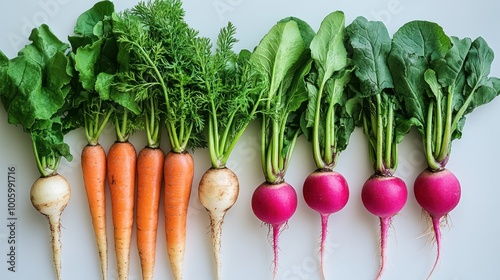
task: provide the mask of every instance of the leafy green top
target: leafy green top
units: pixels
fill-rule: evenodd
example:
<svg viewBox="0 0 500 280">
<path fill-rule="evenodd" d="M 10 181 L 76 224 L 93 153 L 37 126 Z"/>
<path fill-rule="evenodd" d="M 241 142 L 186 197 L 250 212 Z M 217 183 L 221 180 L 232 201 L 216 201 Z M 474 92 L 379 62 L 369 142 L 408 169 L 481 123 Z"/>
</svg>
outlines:
<svg viewBox="0 0 500 280">
<path fill-rule="evenodd" d="M 75 69 L 78 75 L 75 75 L 72 87 L 77 96 L 74 100 L 77 106 L 73 115 L 74 123 L 84 126 L 87 140 L 90 145 L 97 145 L 100 134 L 110 118 L 114 110 L 113 104 L 110 100 L 120 100 L 120 98 L 115 98 L 118 92 L 114 91 L 112 95 L 110 86 L 114 74 L 118 71 L 119 67 L 117 57 L 118 50 L 116 40 L 113 35 L 111 17 L 114 12 L 114 6 L 112 2 L 108 1 L 102 1 L 97 3 L 91 8 L 80 15 L 77 20 L 74 29 L 75 35 L 68 38 L 72 47 L 72 53 L 75 64 Z"/>
<path fill-rule="evenodd" d="M 392 176 L 397 167 L 398 159 L 398 145 L 413 125 L 412 120 L 405 117 L 400 104 L 395 96 L 392 77 L 387 62 L 387 58 L 391 49 L 391 39 L 385 26 L 382 22 L 367 21 L 364 17 L 358 17 L 347 27 L 348 41 L 353 53 L 352 60 L 356 66 L 354 79 L 351 84 L 351 89 L 355 89 L 356 97 L 360 99 L 362 104 L 361 123 L 363 130 L 369 141 L 369 155 L 376 174 L 383 176 Z"/>
<path fill-rule="evenodd" d="M 121 50 L 121 57 L 128 59 L 127 68 L 120 76 L 118 80 L 118 87 L 121 92 L 133 92 L 137 100 L 146 100 L 152 95 L 160 94 L 164 98 L 158 103 L 164 108 L 160 109 L 164 117 L 171 147 L 174 152 L 183 152 L 190 146 L 194 148 L 204 146 L 202 131 L 204 124 L 200 109 L 205 107 L 200 87 L 200 71 L 196 63 L 196 40 L 205 40 L 198 37 L 197 32 L 188 26 L 184 19 L 184 11 L 180 0 L 156 0 L 145 2 L 141 2 L 132 8 L 113 17 L 114 31 L 117 35 Z"/>
<path fill-rule="evenodd" d="M 263 97 L 265 101 L 262 107 L 260 117 L 262 122 L 261 143 L 261 157 L 263 171 L 267 182 L 274 183 L 279 183 L 283 181 L 297 139 L 301 132 L 300 127 L 300 118 L 307 100 L 307 94 L 304 83 L 304 77 L 311 67 L 309 48 L 314 32 L 306 22 L 296 18 L 286 18 L 277 23 L 263 38 L 251 56 L 251 61 L 259 74 L 259 81 L 263 83 Z"/>
<path fill-rule="evenodd" d="M 449 158 L 452 141 L 461 137 L 466 114 L 471 112 L 476 107 L 489 102 L 498 95 L 500 87 L 500 79 L 489 76 L 491 65 L 494 55 L 483 38 L 479 37 L 473 41 L 469 38 L 460 39 L 455 37 L 448 37 L 440 26 L 433 22 L 421 21 L 413 21 L 405 24 L 394 34 L 391 51 L 388 58 L 390 68 L 393 76 L 396 93 L 404 103 L 404 108 L 409 117 L 414 118 L 414 122 L 423 138 L 426 157 L 430 169 L 437 170 L 444 168 Z"/>
<path fill-rule="evenodd" d="M 71 62 L 67 55 L 68 45 L 59 40 L 51 31 L 47 25 L 42 25 L 37 28 L 33 29 L 29 38 L 31 42 L 18 52 L 18 56 L 10 60 L 0 51 L 0 92 L 1 100 L 7 112 L 9 124 L 22 126 L 24 131 L 30 134 L 38 169 L 42 176 L 48 176 L 57 172 L 61 157 L 72 160 L 69 147 L 64 141 L 64 136 L 68 131 L 63 115 L 69 108 L 66 98 L 70 92 L 70 83 L 72 75 L 72 67 Z"/>
<path fill-rule="evenodd" d="M 356 103 L 349 101 L 352 97 L 348 95 L 345 89 L 349 81 L 353 67 L 347 56 L 347 51 L 344 45 L 345 29 L 345 18 L 343 12 L 337 11 L 326 16 L 323 20 L 317 33 L 311 43 L 311 56 L 313 61 L 312 66 L 306 77 L 306 87 L 309 101 L 302 127 L 305 135 L 312 144 L 314 159 L 318 169 L 325 169 L 332 170 L 336 164 L 338 155 L 347 147 L 350 136 L 355 127 L 354 119 L 352 113 Z"/>
<path fill-rule="evenodd" d="M 243 50 L 238 54 L 233 51 L 233 46 L 236 41 L 235 37 L 236 27 L 229 22 L 226 27 L 220 30 L 216 45 L 215 53 L 211 54 L 212 45 L 209 39 L 197 40 L 195 45 L 196 51 L 197 64 L 200 74 L 199 78 L 202 83 L 201 89 L 206 99 L 205 103 L 209 105 L 207 109 L 208 129 L 208 146 L 213 169 L 225 167 L 230 154 L 249 123 L 255 116 L 263 95 L 259 85 L 256 81 L 256 74 L 249 62 L 251 54 L 249 50 Z"/>
</svg>

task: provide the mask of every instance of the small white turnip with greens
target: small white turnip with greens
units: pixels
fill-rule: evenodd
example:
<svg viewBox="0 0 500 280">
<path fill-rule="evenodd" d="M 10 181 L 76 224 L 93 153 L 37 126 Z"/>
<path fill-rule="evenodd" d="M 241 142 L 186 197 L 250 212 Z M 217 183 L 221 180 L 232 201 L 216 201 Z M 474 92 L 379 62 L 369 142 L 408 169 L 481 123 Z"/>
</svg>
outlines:
<svg viewBox="0 0 500 280">
<path fill-rule="evenodd" d="M 297 196 L 294 188 L 285 181 L 285 175 L 298 138 L 301 133 L 300 124 L 300 119 L 307 103 L 307 94 L 304 83 L 304 77 L 311 67 L 309 45 L 315 33 L 308 24 L 298 18 L 286 18 L 276 23 L 260 42 L 250 58 L 252 63 L 259 74 L 258 81 L 263 87 L 263 100 L 259 115 L 261 122 L 261 160 L 265 181 L 253 192 L 251 203 L 254 214 L 262 221 L 271 227 L 273 236 L 274 266 L 273 277 L 277 277 L 278 257 L 278 236 L 283 227 L 292 216 L 297 208 Z"/>
<path fill-rule="evenodd" d="M 212 246 L 215 261 L 216 279 L 221 279 L 221 242 L 223 221 L 228 210 L 235 204 L 239 194 L 239 181 L 237 175 L 226 165 L 232 151 L 248 125 L 256 116 L 263 92 L 255 82 L 256 74 L 249 62 L 251 51 L 243 50 L 238 54 L 233 51 L 234 45 L 237 41 L 235 37 L 236 29 L 233 24 L 229 24 L 220 30 L 214 52 L 211 51 L 212 45 L 209 39 L 198 40 L 196 44 L 196 53 L 195 58 L 201 73 L 199 77 L 202 81 L 206 107 L 206 115 L 208 126 L 208 148 L 212 166 L 203 174 L 199 183 L 198 196 L 201 203 L 208 212 L 210 219 Z"/>
<path fill-rule="evenodd" d="M 302 129 L 306 137 L 312 143 L 312 153 L 317 169 L 306 178 L 303 185 L 303 197 L 308 206 L 320 214 L 321 222 L 320 265 L 323 278 L 325 279 L 324 258 L 329 216 L 343 209 L 349 200 L 349 191 L 348 184 L 344 176 L 334 170 L 339 156 L 347 147 L 350 136 L 356 126 L 351 111 L 355 107 L 355 103 L 349 102 L 350 98 L 346 89 L 354 67 L 349 61 L 344 43 L 345 33 L 345 17 L 343 12 L 337 11 L 326 16 L 322 22 L 310 45 L 312 61 L 312 66 L 306 77 L 306 87 L 308 94 L 308 104 L 306 112 L 303 116 Z"/>
<path fill-rule="evenodd" d="M 368 151 L 374 174 L 367 179 L 361 190 L 361 199 L 364 206 L 370 213 L 378 217 L 380 221 L 380 251 L 381 257 L 380 268 L 376 278 L 380 280 L 385 269 L 388 233 L 394 216 L 403 208 L 407 201 L 408 193 L 405 182 L 401 179 L 394 176 L 398 162 L 398 145 L 412 126 L 411 120 L 406 119 L 394 92 L 392 77 L 387 62 L 387 57 L 391 48 L 391 39 L 385 26 L 382 22 L 367 21 L 364 17 L 357 17 L 347 28 L 348 42 L 352 51 L 352 62 L 357 66 L 355 70 L 355 77 L 349 87 L 354 91 L 361 105 L 361 111 L 359 123 L 368 140 Z"/>
<path fill-rule="evenodd" d="M 467 38 L 460 39 L 453 36 L 448 37 L 438 24 L 426 21 L 411 21 L 402 26 L 393 36 L 391 51 L 388 58 L 389 66 L 393 77 L 396 94 L 401 101 L 408 118 L 411 118 L 421 135 L 428 166 L 414 181 L 414 194 L 417 201 L 430 216 L 437 246 L 437 256 L 429 277 L 430 277 L 437 266 L 441 251 L 441 242 L 440 223 L 446 221 L 447 215 L 460 203 L 461 187 L 458 179 L 446 166 L 450 157 L 452 140 L 461 138 L 466 115 L 478 106 L 488 103 L 498 95 L 500 87 L 500 79 L 489 76 L 494 54 L 483 38 L 479 37 L 474 40 Z"/>
<path fill-rule="evenodd" d="M 52 250 L 55 269 L 55 279 L 61 279 L 62 260 L 61 227 L 60 221 L 62 213 L 69 201 L 71 192 L 69 182 L 57 171 L 63 156 L 68 160 L 72 159 L 69 147 L 64 141 L 64 135 L 75 127 L 67 122 L 63 117 L 70 108 L 71 103 L 67 102 L 70 91 L 69 85 L 71 80 L 72 72 L 71 60 L 67 55 L 68 45 L 59 40 L 45 24 L 33 29 L 29 38 L 31 42 L 22 49 L 14 59 L 9 59 L 0 51 L 0 88 L 1 100 L 7 112 L 9 124 L 21 126 L 30 136 L 35 159 L 40 176 L 32 185 L 30 193 L 31 202 L 37 211 L 46 216 L 49 222 L 52 241 Z"/>
</svg>

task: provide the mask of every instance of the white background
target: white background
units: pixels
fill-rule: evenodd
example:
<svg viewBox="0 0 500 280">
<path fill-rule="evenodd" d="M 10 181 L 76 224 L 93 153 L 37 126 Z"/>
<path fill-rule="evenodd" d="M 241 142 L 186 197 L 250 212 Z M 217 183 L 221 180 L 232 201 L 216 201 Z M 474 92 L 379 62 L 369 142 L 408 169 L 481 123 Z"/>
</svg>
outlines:
<svg viewBox="0 0 500 280">
<path fill-rule="evenodd" d="M 316 31 L 323 17 L 336 10 L 344 10 L 348 24 L 357 16 L 384 21 L 392 35 L 404 23 L 416 19 L 433 20 L 442 26 L 447 34 L 462 37 L 484 37 L 494 51 L 500 52 L 500 39 L 498 31 L 500 24 L 500 2 L 487 0 L 432 1 L 386 0 L 382 1 L 340 0 L 287 1 L 283 0 L 185 0 L 186 18 L 203 35 L 214 39 L 220 27 L 231 21 L 238 27 L 239 48 L 253 48 L 276 21 L 290 15 L 305 19 Z M 448 168 L 455 173 L 462 183 L 462 201 L 451 214 L 449 227 L 443 229 L 442 258 L 432 280 L 500 279 L 500 223 L 498 218 L 500 189 L 497 182 L 500 147 L 496 144 L 500 135 L 500 99 L 476 110 L 468 117 L 462 139 L 455 141 Z M 47 221 L 29 203 L 29 188 L 38 175 L 32 154 L 28 135 L 19 128 L 7 124 L 5 111 L 0 109 L 0 280 L 55 279 Z M 331 216 L 327 248 L 326 270 L 328 279 L 374 279 L 378 269 L 378 220 L 364 209 L 359 199 L 361 186 L 372 173 L 367 160 L 366 140 L 358 128 L 353 134 L 348 148 L 341 156 L 336 169 L 346 177 L 351 191 L 349 203 L 342 211 Z M 228 212 L 224 225 L 222 251 L 222 279 L 272 279 L 272 250 L 268 237 L 268 230 L 253 214 L 250 207 L 250 198 L 255 187 L 263 181 L 259 156 L 259 124 L 253 123 L 246 132 L 230 158 L 229 165 L 240 178 L 241 191 L 237 204 Z M 400 169 L 395 173 L 406 181 L 409 189 L 408 204 L 394 219 L 388 242 L 388 265 L 383 279 L 425 279 L 434 262 L 435 246 L 429 234 L 428 224 L 415 201 L 412 190 L 413 180 L 425 166 L 421 143 L 417 134 L 412 131 L 400 146 Z M 62 277 L 67 280 L 100 279 L 99 262 L 80 170 L 80 151 L 86 142 L 82 130 L 76 130 L 67 137 L 75 159 L 71 163 L 63 161 L 60 171 L 72 184 L 72 198 L 62 217 L 63 264 Z M 320 231 L 319 216 L 304 204 L 301 194 L 302 182 L 314 167 L 308 143 L 300 138 L 286 178 L 296 189 L 299 195 L 299 207 L 280 238 L 279 280 L 320 279 L 317 257 Z M 77 16 L 93 5 L 93 1 L 47 0 L 34 1 L 18 0 L 2 2 L 0 12 L 0 48 L 11 58 L 26 44 L 30 29 L 43 22 L 47 22 L 61 39 L 71 34 Z M 196 188 L 202 173 L 209 167 L 208 150 L 197 150 L 194 154 L 196 169 L 189 212 L 184 280 L 215 279 L 207 215 L 198 201 Z M 17 260 L 15 273 L 7 272 L 7 170 L 9 166 L 16 166 L 17 210 Z M 165 247 L 163 222 L 160 218 L 155 279 L 172 279 Z M 132 241 L 130 280 L 141 279 L 137 249 Z M 109 214 L 109 279 L 116 279 L 111 220 Z M 111 127 L 103 133 L 101 144 L 107 149 L 115 136 Z M 144 135 L 139 133 L 130 138 L 138 149 L 145 145 Z M 136 1 L 116 1 L 117 10 L 131 7 Z M 500 77 L 500 63 L 497 59 L 493 64 L 492 75 Z M 169 150 L 165 136 L 163 150 Z"/>
</svg>

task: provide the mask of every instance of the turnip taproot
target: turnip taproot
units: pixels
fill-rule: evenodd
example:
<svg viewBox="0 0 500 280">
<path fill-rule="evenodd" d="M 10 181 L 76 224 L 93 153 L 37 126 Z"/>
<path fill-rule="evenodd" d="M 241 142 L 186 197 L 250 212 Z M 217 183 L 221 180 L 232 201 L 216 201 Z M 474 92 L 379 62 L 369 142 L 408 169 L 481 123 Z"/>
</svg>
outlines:
<svg viewBox="0 0 500 280">
<path fill-rule="evenodd" d="M 393 82 L 387 63 L 387 59 L 391 46 L 391 39 L 385 26 L 380 22 L 368 21 L 362 17 L 358 17 L 347 27 L 348 41 L 353 51 L 353 61 L 357 66 L 355 73 L 355 78 L 350 88 L 356 92 L 362 106 L 358 124 L 362 127 L 368 141 L 369 158 L 375 173 L 367 179 L 361 190 L 361 199 L 365 208 L 372 214 L 380 218 L 380 269 L 375 279 L 380 279 L 385 271 L 388 231 L 394 217 L 406 204 L 408 193 L 405 181 L 393 175 L 396 171 L 398 160 L 398 145 L 410 129 L 412 124 L 411 120 L 404 118 L 404 113 L 394 93 Z"/>
<path fill-rule="evenodd" d="M 35 209 L 42 214 L 47 217 L 49 223 L 52 240 L 53 261 L 55 266 L 57 279 L 61 279 L 61 258 L 62 254 L 61 233 L 61 215 L 69 201 L 71 193 L 70 186 L 67 180 L 61 174 L 56 174 L 45 177 L 41 177 L 36 180 L 32 186 L 30 192 L 30 200 Z"/>
<path fill-rule="evenodd" d="M 78 126 L 71 120 L 74 103 L 70 101 L 71 61 L 67 55 L 69 45 L 62 42 L 55 36 L 47 25 L 44 24 L 32 30 L 29 38 L 31 43 L 18 52 L 18 56 L 10 60 L 0 51 L 0 90 L 1 100 L 7 112 L 9 123 L 23 128 L 30 136 L 35 160 L 40 176 L 33 184 L 30 193 L 31 202 L 38 212 L 46 216 L 49 222 L 52 241 L 52 248 L 56 279 L 60 279 L 62 267 L 61 259 L 62 253 L 60 220 L 62 213 L 69 201 L 71 192 L 68 182 L 58 171 L 62 158 L 73 160 L 69 147 L 64 141 L 65 134 Z"/>
<path fill-rule="evenodd" d="M 235 173 L 231 170 L 227 168 L 211 168 L 205 172 L 200 180 L 198 191 L 198 196 L 201 203 L 205 208 L 209 214 L 211 231 L 212 245 L 216 267 L 216 279 L 220 279 L 221 271 L 221 262 L 220 260 L 222 229 L 224 218 L 228 210 L 235 204 L 239 194 L 239 182 Z"/>
<path fill-rule="evenodd" d="M 311 42 L 311 50 L 312 66 L 306 77 L 306 87 L 308 94 L 308 104 L 302 127 L 304 133 L 312 145 L 312 154 L 317 168 L 305 180 L 303 186 L 303 193 L 304 199 L 308 206 L 320 214 L 321 224 L 320 260 L 321 274 L 326 279 L 324 267 L 325 243 L 327 236 L 328 220 L 330 215 L 339 211 L 347 204 L 349 197 L 349 190 L 347 182 L 341 174 L 333 170 L 342 151 L 346 149 L 351 134 L 355 127 L 354 119 L 346 105 L 351 96 L 348 93 L 346 87 L 349 81 L 354 66 L 349 62 L 346 49 L 344 45 L 345 29 L 345 17 L 343 12 L 337 11 L 326 16 L 323 20 L 318 31 Z"/>
<path fill-rule="evenodd" d="M 257 187 L 252 198 L 252 208 L 256 217 L 273 227 L 274 266 L 273 277 L 277 277 L 277 250 L 278 236 L 281 226 L 288 221 L 295 211 L 297 200 L 295 190 L 285 182 L 285 175 L 298 138 L 301 133 L 300 125 L 301 117 L 305 110 L 308 95 L 305 89 L 304 76 L 310 71 L 311 63 L 308 47 L 315 33 L 307 23 L 297 18 L 290 17 L 280 21 L 266 34 L 250 57 L 250 61 L 258 74 L 257 81 L 263 87 L 262 91 L 263 105 L 259 108 L 261 125 L 261 164 L 265 179 L 264 183 Z"/>
<path fill-rule="evenodd" d="M 438 24 L 426 21 L 411 21 L 402 26 L 393 36 L 391 51 L 388 58 L 389 67 L 393 77 L 396 94 L 404 107 L 406 118 L 411 119 L 421 135 L 428 167 L 416 178 L 414 185 L 414 194 L 418 202 L 431 218 L 437 247 L 436 261 L 428 277 L 430 277 L 435 269 L 441 254 L 441 243 L 440 222 L 459 204 L 460 194 L 460 182 L 446 167 L 450 157 L 452 141 L 461 138 L 465 120 L 465 115 L 471 112 L 477 107 L 493 100 L 500 93 L 500 79 L 489 76 L 494 54 L 483 38 L 479 37 L 474 40 L 467 38 L 448 37 Z"/>
</svg>

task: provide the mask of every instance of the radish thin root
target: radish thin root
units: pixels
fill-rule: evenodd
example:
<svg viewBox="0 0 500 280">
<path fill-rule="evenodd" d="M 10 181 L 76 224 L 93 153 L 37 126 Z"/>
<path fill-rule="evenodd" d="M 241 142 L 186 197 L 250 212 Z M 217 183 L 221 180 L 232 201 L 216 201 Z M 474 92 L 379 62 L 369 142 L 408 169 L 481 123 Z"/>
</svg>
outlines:
<svg viewBox="0 0 500 280">
<path fill-rule="evenodd" d="M 380 250 L 381 258 L 380 269 L 376 279 L 377 280 L 381 279 L 383 273 L 385 269 L 386 259 L 386 250 L 388 235 L 388 230 L 391 224 L 391 217 L 386 217 L 384 218 L 380 217 L 380 227 L 381 233 L 380 246 Z"/>
<path fill-rule="evenodd" d="M 325 280 L 326 280 L 326 275 L 324 267 L 325 251 L 325 246 L 328 228 L 328 221 L 330 214 L 320 214 L 321 218 L 322 231 L 321 235 L 320 252 L 320 266 L 322 277 Z"/>
<path fill-rule="evenodd" d="M 278 243 L 281 226 L 281 224 L 274 224 L 270 227 L 272 227 L 273 249 L 274 256 L 273 265 L 273 279 L 276 279 L 277 275 L 278 267 L 278 249 L 279 251 Z"/>
<path fill-rule="evenodd" d="M 434 229 L 436 244 L 437 248 L 437 252 L 435 261 L 433 267 L 431 271 L 426 279 L 430 279 L 431 276 L 436 268 L 438 263 L 440 259 L 441 247 L 441 238 L 440 223 L 441 217 L 432 217 L 433 231 Z"/>
</svg>

